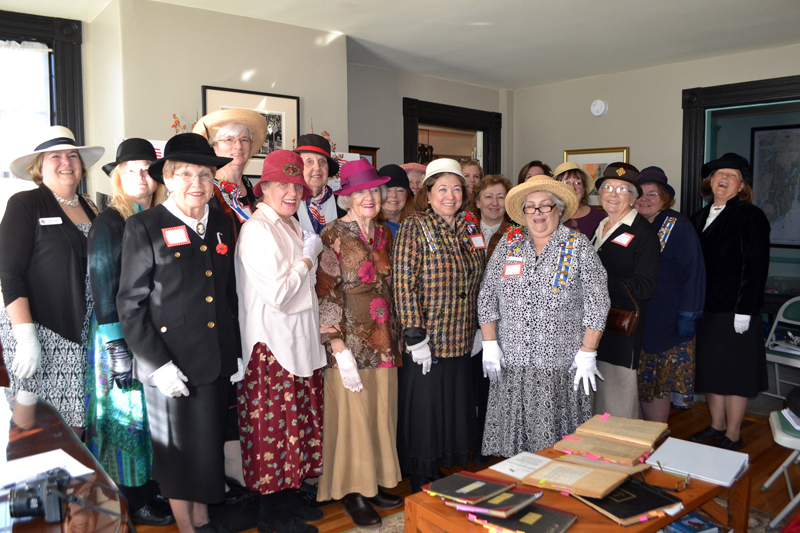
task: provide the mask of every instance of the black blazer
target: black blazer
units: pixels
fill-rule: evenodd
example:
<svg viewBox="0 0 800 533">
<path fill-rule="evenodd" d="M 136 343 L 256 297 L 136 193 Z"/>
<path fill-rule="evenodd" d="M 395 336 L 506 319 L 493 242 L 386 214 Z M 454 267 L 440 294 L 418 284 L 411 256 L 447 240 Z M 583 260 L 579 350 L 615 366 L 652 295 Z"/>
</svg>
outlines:
<svg viewBox="0 0 800 533">
<path fill-rule="evenodd" d="M 764 292 L 769 266 L 770 238 L 770 224 L 762 210 L 748 202 L 744 202 L 734 197 L 705 231 L 704 227 L 713 204 L 708 204 L 692 218 L 699 236 L 706 268 L 706 289 L 705 310 L 709 312 L 730 312 L 754 316 L 760 314 L 764 299 Z"/>
<path fill-rule="evenodd" d="M 608 286 L 611 305 L 633 310 L 635 306 L 621 281 L 625 281 L 636 299 L 640 310 L 640 320 L 634 336 L 628 336 L 606 329 L 602 337 L 598 350 L 598 360 L 628 368 L 638 368 L 645 318 L 646 304 L 655 291 L 658 279 L 660 259 L 660 246 L 656 230 L 642 215 L 637 214 L 632 225 L 622 224 L 612 232 L 597 252 L 608 274 Z M 626 247 L 613 242 L 615 238 L 624 233 L 628 233 L 634 236 Z"/>
<path fill-rule="evenodd" d="M 5 306 L 20 298 L 28 298 L 32 317 L 34 321 L 75 343 L 82 344 L 81 335 L 86 313 L 87 238 L 68 218 L 51 192 L 44 184 L 37 189 L 17 193 L 9 199 L 0 230 L 0 279 Z M 87 202 L 79 196 L 80 203 L 90 221 L 97 216 Z"/>
<path fill-rule="evenodd" d="M 238 310 L 233 259 L 233 230 L 231 220 L 218 210 L 210 209 L 205 238 L 201 238 L 167 210 L 163 204 L 128 218 L 125 228 L 122 249 L 122 266 L 117 308 L 124 336 L 134 355 L 134 376 L 145 384 L 153 385 L 147 376 L 171 360 L 188 378 L 188 386 L 208 385 L 221 376 L 232 376 L 237 370 L 237 360 L 241 355 L 237 315 Z M 162 229 L 184 227 L 191 241 L 187 244 L 168 247 Z M 218 251 L 218 233 L 222 243 L 228 247 L 224 254 Z"/>
</svg>

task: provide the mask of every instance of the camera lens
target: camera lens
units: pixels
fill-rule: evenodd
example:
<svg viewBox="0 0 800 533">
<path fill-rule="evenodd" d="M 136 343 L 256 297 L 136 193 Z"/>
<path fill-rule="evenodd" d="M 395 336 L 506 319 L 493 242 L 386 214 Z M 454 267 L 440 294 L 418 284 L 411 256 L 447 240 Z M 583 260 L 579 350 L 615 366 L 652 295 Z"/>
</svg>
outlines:
<svg viewBox="0 0 800 533">
<path fill-rule="evenodd" d="M 14 518 L 18 518 L 36 516 L 45 516 L 45 510 L 41 499 L 36 490 L 16 489 L 10 492 L 10 516 Z"/>
</svg>

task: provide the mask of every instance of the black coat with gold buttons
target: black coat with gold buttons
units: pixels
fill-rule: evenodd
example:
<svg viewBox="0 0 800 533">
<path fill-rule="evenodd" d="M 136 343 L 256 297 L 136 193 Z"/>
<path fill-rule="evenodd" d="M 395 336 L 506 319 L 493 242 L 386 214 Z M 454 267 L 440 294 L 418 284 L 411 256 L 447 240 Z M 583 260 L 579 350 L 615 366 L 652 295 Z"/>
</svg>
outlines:
<svg viewBox="0 0 800 533">
<path fill-rule="evenodd" d="M 161 205 L 128 218 L 124 233 L 122 251 L 122 266 L 117 303 L 117 310 L 125 338 L 134 355 L 134 376 L 145 384 L 153 384 L 147 376 L 171 360 L 187 376 L 189 386 L 210 384 L 220 376 L 232 376 L 237 370 L 237 359 L 241 353 L 237 317 L 238 308 L 233 260 L 233 230 L 231 222 L 223 213 L 210 208 L 204 240 Z"/>
</svg>

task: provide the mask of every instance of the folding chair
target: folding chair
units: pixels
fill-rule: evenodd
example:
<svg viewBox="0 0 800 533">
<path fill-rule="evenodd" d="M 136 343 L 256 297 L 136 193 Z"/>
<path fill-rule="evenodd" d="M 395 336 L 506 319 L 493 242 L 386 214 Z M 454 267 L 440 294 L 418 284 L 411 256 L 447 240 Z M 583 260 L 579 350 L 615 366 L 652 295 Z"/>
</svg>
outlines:
<svg viewBox="0 0 800 533">
<path fill-rule="evenodd" d="M 776 387 L 776 393 L 764 392 L 763 394 L 785 400 L 785 394 L 781 395 L 781 385 L 799 386 L 800 384 L 780 378 L 780 369 L 781 365 L 800 368 L 800 354 L 794 354 L 770 348 L 770 344 L 776 340 L 776 333 L 779 337 L 785 337 L 787 331 L 791 331 L 795 336 L 800 336 L 800 297 L 795 297 L 784 303 L 779 310 L 766 341 L 766 357 L 768 362 L 774 363 L 774 368 Z"/>
</svg>

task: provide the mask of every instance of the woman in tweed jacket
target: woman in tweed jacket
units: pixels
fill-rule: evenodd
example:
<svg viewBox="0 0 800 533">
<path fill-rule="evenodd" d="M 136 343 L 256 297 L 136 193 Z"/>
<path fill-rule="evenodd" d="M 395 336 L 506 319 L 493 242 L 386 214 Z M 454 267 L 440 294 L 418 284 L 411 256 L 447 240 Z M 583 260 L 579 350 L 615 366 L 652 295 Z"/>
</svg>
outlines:
<svg viewBox="0 0 800 533">
<path fill-rule="evenodd" d="M 475 216 L 461 211 L 467 203 L 466 184 L 459 164 L 455 160 L 439 159 L 429 165 L 422 187 L 414 199 L 419 213 L 405 219 L 397 233 L 393 256 L 394 298 L 403 346 L 403 366 L 398 373 L 398 425 L 397 446 L 401 470 L 411 474 L 412 491 L 417 492 L 425 484 L 441 475 L 439 466 L 467 465 L 471 451 L 477 448 L 477 427 L 474 409 L 470 355 L 477 326 L 477 298 L 484 266 L 486 244 Z"/>
</svg>

